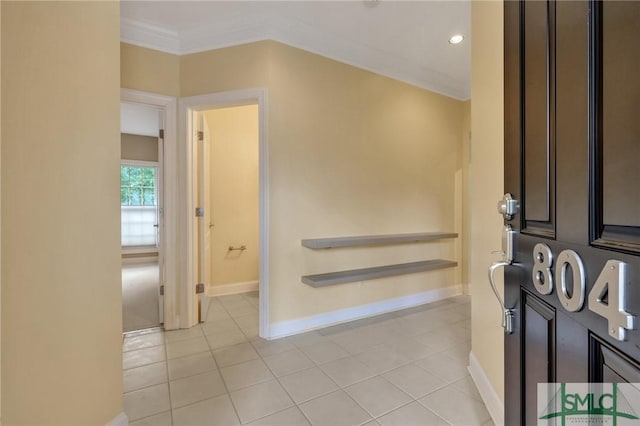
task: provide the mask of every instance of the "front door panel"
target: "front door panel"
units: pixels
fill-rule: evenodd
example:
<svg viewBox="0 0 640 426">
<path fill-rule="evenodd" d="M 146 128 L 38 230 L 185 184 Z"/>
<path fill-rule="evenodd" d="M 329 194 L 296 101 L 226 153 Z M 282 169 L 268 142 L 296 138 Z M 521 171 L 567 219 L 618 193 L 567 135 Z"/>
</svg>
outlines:
<svg viewBox="0 0 640 426">
<path fill-rule="evenodd" d="M 505 298 L 507 307 L 515 308 L 514 333 L 505 336 L 506 424 L 537 424 L 537 384 L 543 382 L 636 382 L 640 380 L 640 335 L 637 324 L 626 324 L 624 341 L 619 339 L 617 326 L 622 314 L 614 312 L 616 289 L 626 290 L 620 309 L 634 316 L 640 315 L 640 129 L 640 34 L 640 2 L 533 1 L 529 2 L 505 2 L 505 190 L 520 201 L 520 213 L 508 222 L 518 233 L 516 264 L 505 268 Z M 602 272 L 619 264 L 609 260 L 621 261 L 624 275 Z M 589 297 L 595 285 L 598 301 L 590 310 Z M 550 259 L 538 254 L 539 243 L 549 248 Z M 551 291 L 541 291 L 541 283 L 553 283 Z M 610 288 L 602 294 L 601 288 Z"/>
<path fill-rule="evenodd" d="M 593 150 L 594 154 L 592 168 L 595 195 L 593 233 L 592 237 L 594 244 L 602 247 L 640 253 L 640 192 L 637 185 L 640 180 L 640 169 L 637 164 L 640 156 L 638 100 L 640 96 L 640 81 L 638 73 L 640 62 L 638 26 L 640 22 L 640 8 L 636 2 L 605 2 L 593 5 L 593 77 L 591 82 L 593 89 Z"/>
<path fill-rule="evenodd" d="M 553 381 L 555 366 L 555 310 L 542 302 L 537 298 L 527 293 L 523 293 L 522 298 L 524 302 L 523 307 L 523 324 L 522 336 L 525 347 L 530 348 L 524 355 L 524 379 L 526 400 L 527 405 L 535 405 L 537 383 Z M 535 411 L 526 412 L 528 423 L 534 424 L 537 420 Z"/>
<path fill-rule="evenodd" d="M 599 137 L 603 146 L 598 159 L 598 165 L 602 167 L 602 217 L 604 225 L 615 227 L 631 227 L 630 231 L 637 231 L 640 227 L 640 192 L 637 187 L 640 177 L 640 168 L 637 163 L 640 156 L 640 144 L 638 138 L 640 134 L 640 120 L 638 120 L 638 99 L 640 99 L 640 80 L 637 75 L 640 68 L 640 55 L 634 55 L 629 52 L 637 52 L 640 39 L 638 32 L 638 22 L 640 22 L 640 8 L 632 2 L 604 2 L 598 9 L 599 30 L 600 41 L 597 46 L 601 51 L 602 63 L 606 65 L 597 79 L 598 89 L 600 89 L 601 115 L 602 128 Z"/>
<path fill-rule="evenodd" d="M 554 105 L 548 97 L 553 93 L 551 67 L 550 42 L 552 35 L 550 31 L 553 18 L 553 9 L 549 3 L 538 1 L 524 3 L 524 27 L 528 29 L 524 34 L 524 44 L 523 55 L 525 77 L 523 91 L 524 108 L 523 169 L 523 196 L 528 202 L 523 203 L 525 223 L 529 231 L 550 235 L 554 233 L 553 213 L 554 165 L 555 156 L 554 141 L 550 131 L 552 112 L 549 107 Z"/>
</svg>

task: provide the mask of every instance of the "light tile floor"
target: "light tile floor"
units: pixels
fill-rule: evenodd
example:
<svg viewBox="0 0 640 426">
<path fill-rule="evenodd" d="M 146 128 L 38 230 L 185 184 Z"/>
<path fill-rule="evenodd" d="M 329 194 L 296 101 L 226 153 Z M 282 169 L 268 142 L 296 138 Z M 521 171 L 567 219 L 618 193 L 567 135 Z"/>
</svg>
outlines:
<svg viewBox="0 0 640 426">
<path fill-rule="evenodd" d="M 269 342 L 258 337 L 258 299 L 257 292 L 212 298 L 206 322 L 191 329 L 165 332 L 154 329 L 126 335 L 123 348 L 124 372 L 124 407 L 132 426 L 233 425 L 243 424 L 284 426 L 293 425 L 403 425 L 492 425 L 489 415 L 466 369 L 470 344 L 470 299 L 463 296 Z"/>
</svg>

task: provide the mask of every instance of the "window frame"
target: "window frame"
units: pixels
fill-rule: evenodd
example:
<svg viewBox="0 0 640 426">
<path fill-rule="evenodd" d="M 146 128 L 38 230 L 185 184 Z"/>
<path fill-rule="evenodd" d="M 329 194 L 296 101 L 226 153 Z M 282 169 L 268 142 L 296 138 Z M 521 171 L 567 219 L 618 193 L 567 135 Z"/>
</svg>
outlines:
<svg viewBox="0 0 640 426">
<path fill-rule="evenodd" d="M 124 166 L 139 167 L 154 168 L 156 169 L 155 178 L 155 205 L 156 209 L 160 209 L 159 197 L 160 187 L 159 189 L 160 181 L 160 163 L 157 161 L 149 161 L 137 160 L 121 159 L 120 163 L 120 167 Z M 158 248 L 157 243 L 153 245 L 149 245 L 123 246 L 121 240 L 121 254 L 158 254 Z M 121 212 L 122 217 L 122 204 L 120 204 Z M 122 240 L 122 231 L 120 234 Z M 122 188 L 122 184 L 120 184 L 120 188 Z M 145 207 L 143 205 L 139 207 Z"/>
</svg>

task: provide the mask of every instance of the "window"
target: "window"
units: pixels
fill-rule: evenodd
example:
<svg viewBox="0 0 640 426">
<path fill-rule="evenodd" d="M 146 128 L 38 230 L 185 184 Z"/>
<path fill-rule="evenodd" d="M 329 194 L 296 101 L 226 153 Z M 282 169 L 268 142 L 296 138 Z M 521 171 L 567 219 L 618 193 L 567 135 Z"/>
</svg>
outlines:
<svg viewBox="0 0 640 426">
<path fill-rule="evenodd" d="M 156 225 L 158 216 L 157 195 L 157 166 L 123 163 L 121 169 L 121 243 L 123 247 L 140 247 L 157 246 L 158 238 Z"/>
</svg>

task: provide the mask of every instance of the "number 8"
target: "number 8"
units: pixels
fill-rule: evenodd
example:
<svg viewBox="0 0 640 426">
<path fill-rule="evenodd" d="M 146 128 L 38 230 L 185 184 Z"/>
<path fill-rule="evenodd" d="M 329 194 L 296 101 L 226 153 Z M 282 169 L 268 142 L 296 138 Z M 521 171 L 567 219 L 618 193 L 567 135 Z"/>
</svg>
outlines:
<svg viewBox="0 0 640 426">
<path fill-rule="evenodd" d="M 539 243 L 534 247 L 533 254 L 533 260 L 534 262 L 532 272 L 532 279 L 535 287 L 540 294 L 547 295 L 553 291 L 553 277 L 550 269 L 553 264 L 553 255 L 551 249 L 545 244 Z"/>
</svg>

